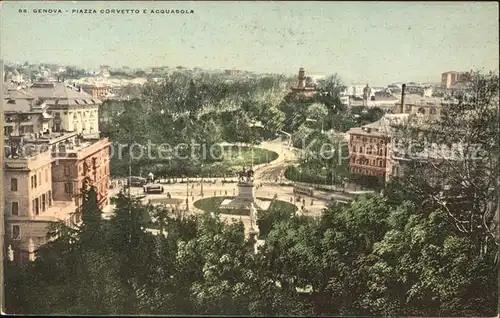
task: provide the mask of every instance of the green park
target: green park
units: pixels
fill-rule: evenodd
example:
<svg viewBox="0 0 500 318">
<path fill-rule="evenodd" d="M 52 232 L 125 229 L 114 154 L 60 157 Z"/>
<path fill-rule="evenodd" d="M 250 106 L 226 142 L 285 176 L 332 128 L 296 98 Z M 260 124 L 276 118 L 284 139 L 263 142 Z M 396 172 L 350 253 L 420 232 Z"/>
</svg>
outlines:
<svg viewBox="0 0 500 318">
<path fill-rule="evenodd" d="M 122 315 L 371 316 L 495 316 L 498 302 L 498 238 L 493 231 L 495 206 L 490 204 L 493 169 L 498 166 L 498 144 L 489 142 L 499 136 L 491 123 L 498 122 L 498 112 L 488 111 L 493 99 L 483 98 L 481 108 L 465 99 L 458 107 L 448 109 L 435 127 L 441 142 L 452 142 L 458 138 L 452 127 L 470 127 L 470 135 L 459 137 L 482 146 L 487 159 L 461 165 L 444 165 L 430 171 L 429 167 L 409 160 L 412 173 L 383 184 L 384 192 L 359 196 L 344 206 L 328 201 L 318 218 L 298 214 L 296 206 L 283 200 L 260 198 L 272 201 L 268 211 L 259 211 L 257 221 L 264 244 L 255 252 L 255 242 L 245 236 L 245 225 L 238 220 L 242 213 L 234 212 L 237 223 L 222 222 L 220 204 L 228 195 L 198 197 L 202 186 L 187 185 L 181 201 L 190 201 L 200 213 L 171 214 L 165 206 L 149 204 L 120 191 L 113 200 L 114 216 L 103 220 L 94 189 L 83 190 L 83 220 L 77 229 L 59 223 L 52 229 L 53 241 L 37 251 L 36 261 L 23 265 L 5 261 L 6 307 L 11 314 Z M 100 110 L 101 132 L 115 144 L 154 144 L 185 145 L 166 159 L 147 158 L 125 152 L 111 158 L 111 173 L 113 178 L 148 174 L 180 178 L 233 176 L 244 167 L 272 162 L 278 158 L 278 153 L 260 147 L 261 143 L 279 138 L 290 141 L 300 155 L 292 162 L 283 163 L 284 177 L 290 181 L 342 187 L 346 180 L 354 181 L 346 161 L 316 155 L 325 143 L 342 144 L 342 135 L 351 128 L 378 120 L 384 113 L 379 109 L 351 109 L 342 104 L 339 95 L 345 86 L 336 75 L 318 82 L 318 93 L 311 99 L 282 88 L 292 86 L 295 78 L 271 75 L 229 82 L 214 74 L 175 72 L 158 81 L 145 84 L 138 99 L 105 101 Z M 498 75 L 479 76 L 476 82 L 480 94 L 498 92 Z M 209 148 L 231 143 L 234 152 L 208 155 L 194 145 L 205 145 Z M 447 179 L 454 195 L 462 201 L 445 202 L 442 189 L 433 181 Z M 343 157 L 348 156 L 345 146 L 334 150 Z M 300 145 L 315 140 L 315 145 L 307 148 Z M 151 233 L 151 229 L 160 230 L 160 235 Z"/>
</svg>

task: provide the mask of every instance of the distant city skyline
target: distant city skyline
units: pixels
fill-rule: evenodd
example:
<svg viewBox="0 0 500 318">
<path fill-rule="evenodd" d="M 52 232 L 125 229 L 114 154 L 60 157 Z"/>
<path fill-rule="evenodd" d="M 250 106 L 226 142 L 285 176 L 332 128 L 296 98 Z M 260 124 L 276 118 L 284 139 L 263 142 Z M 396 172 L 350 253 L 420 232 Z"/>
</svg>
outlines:
<svg viewBox="0 0 500 318">
<path fill-rule="evenodd" d="M 479 69 L 499 71 L 498 3 L 492 2 L 421 3 L 417 2 L 396 3 L 382 2 L 367 3 L 357 2 L 159 2 L 3 2 L 0 8 L 1 19 L 0 52 L 2 60 L 11 61 L 72 65 L 85 68 L 98 68 L 100 64 L 115 67 L 145 68 L 165 66 L 210 69 L 234 69 L 262 73 L 296 74 L 299 67 L 304 67 L 309 74 L 326 75 L 337 73 L 345 83 L 368 83 L 372 86 L 404 81 L 439 82 L 441 73 L 449 71 L 464 71 Z M 193 14 L 151 14 L 150 10 L 194 10 Z M 99 10 L 140 9 L 140 14 L 130 13 L 99 14 Z M 34 9 L 61 9 L 62 13 L 33 13 Z M 78 9 L 95 9 L 98 13 L 71 13 Z"/>
</svg>

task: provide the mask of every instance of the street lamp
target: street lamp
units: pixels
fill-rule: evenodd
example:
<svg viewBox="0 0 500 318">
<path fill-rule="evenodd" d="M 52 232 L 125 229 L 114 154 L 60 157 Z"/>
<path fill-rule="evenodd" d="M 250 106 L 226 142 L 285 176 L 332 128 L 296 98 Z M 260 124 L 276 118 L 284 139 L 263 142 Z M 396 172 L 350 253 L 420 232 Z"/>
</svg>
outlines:
<svg viewBox="0 0 500 318">
<path fill-rule="evenodd" d="M 201 185 L 200 194 L 202 198 L 204 196 L 203 189 L 203 172 L 204 174 L 203 167 L 203 163 L 201 166 L 202 170 L 201 172 L 202 174 L 201 181 Z"/>
<path fill-rule="evenodd" d="M 324 172 L 325 176 L 325 186 L 327 186 L 327 169 L 325 165 L 323 168 L 322 166 L 322 171 Z"/>
<path fill-rule="evenodd" d="M 189 177 L 187 177 L 186 188 L 186 211 L 189 211 Z"/>
</svg>

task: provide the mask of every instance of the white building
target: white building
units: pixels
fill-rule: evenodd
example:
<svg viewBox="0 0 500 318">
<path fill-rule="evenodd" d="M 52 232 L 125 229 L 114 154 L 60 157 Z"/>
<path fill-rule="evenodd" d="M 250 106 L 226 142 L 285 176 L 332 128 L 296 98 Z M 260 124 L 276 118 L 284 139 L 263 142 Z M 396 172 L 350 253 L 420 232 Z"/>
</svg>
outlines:
<svg viewBox="0 0 500 318">
<path fill-rule="evenodd" d="M 75 132 L 89 137 L 99 135 L 98 120 L 98 111 L 99 107 L 103 102 L 82 91 L 78 87 L 58 82 L 43 82 L 33 84 L 31 87 L 19 90 L 16 97 L 16 102 L 20 103 L 25 100 L 31 103 L 35 100 L 48 106 L 48 113 L 53 119 L 53 124 L 52 131 L 57 132 Z"/>
</svg>

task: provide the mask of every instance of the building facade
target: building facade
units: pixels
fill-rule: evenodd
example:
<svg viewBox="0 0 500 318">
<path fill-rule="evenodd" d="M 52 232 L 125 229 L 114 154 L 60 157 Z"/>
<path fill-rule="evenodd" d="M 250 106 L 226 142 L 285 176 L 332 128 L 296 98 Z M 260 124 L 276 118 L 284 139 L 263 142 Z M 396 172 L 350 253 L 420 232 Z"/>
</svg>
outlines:
<svg viewBox="0 0 500 318">
<path fill-rule="evenodd" d="M 393 110 L 393 113 L 398 114 L 419 114 L 435 116 L 439 116 L 441 112 L 443 105 L 453 102 L 451 101 L 447 101 L 442 98 L 428 97 L 424 97 L 420 95 L 410 94 L 405 95 L 403 103 L 404 103 L 404 107 L 402 106 L 401 101 L 397 102 Z"/>
<path fill-rule="evenodd" d="M 109 164 L 109 152 L 110 142 L 106 139 L 81 139 L 75 135 L 66 136 L 57 142 L 51 144 L 52 156 L 54 159 L 52 166 L 53 180 L 52 178 L 53 195 L 56 200 L 67 202 L 74 202 L 77 209 L 74 222 L 78 224 L 80 216 L 81 201 L 80 192 L 82 188 L 89 186 L 94 186 L 97 193 L 100 208 L 103 208 L 109 204 L 108 194 L 110 173 Z"/>
<path fill-rule="evenodd" d="M 36 99 L 46 104 L 48 108 L 48 112 L 53 118 L 53 124 L 52 131 L 57 132 L 76 132 L 84 135 L 95 136 L 99 136 L 98 113 L 99 106 L 103 103 L 101 101 L 84 92 L 78 87 L 58 82 L 41 82 L 33 84 L 31 87 L 24 89 L 21 93 L 25 95 L 24 97 L 19 96 L 18 99 L 24 98 L 30 100 Z"/>
<path fill-rule="evenodd" d="M 81 89 L 86 93 L 90 95 L 94 99 L 96 99 L 102 101 L 106 99 L 108 95 L 108 90 L 107 88 L 103 86 L 89 85 L 80 85 Z"/>
<path fill-rule="evenodd" d="M 13 252 L 15 261 L 25 261 L 34 259 L 34 253 L 36 249 L 47 242 L 47 233 L 52 222 L 63 221 L 68 224 L 71 214 L 74 210 L 74 205 L 61 202 L 54 202 L 52 194 L 52 173 L 51 169 L 53 160 L 49 149 L 41 149 L 32 151 L 24 149 L 19 153 L 14 152 L 7 155 L 4 164 L 5 174 L 3 188 L 5 195 L 5 210 L 6 240 Z"/>
<path fill-rule="evenodd" d="M 391 156 L 391 140 L 392 126 L 396 123 L 404 123 L 408 118 L 408 114 L 387 114 L 378 121 L 361 127 L 352 128 L 348 133 L 349 155 L 349 169 L 351 173 L 358 175 L 378 177 L 386 181 L 391 170 L 388 163 Z"/>
<path fill-rule="evenodd" d="M 62 221 L 71 226 L 79 223 L 81 219 L 82 189 L 87 186 L 94 186 L 98 194 L 99 205 L 102 209 L 109 204 L 108 192 L 109 186 L 109 152 L 110 142 L 106 139 L 101 139 L 98 134 L 84 134 L 83 123 L 91 125 L 98 124 L 97 108 L 93 117 L 82 115 L 91 113 L 99 104 L 94 101 L 79 98 L 89 98 L 88 94 L 75 91 L 70 87 L 55 88 L 62 83 L 43 84 L 43 87 L 37 86 L 5 93 L 2 100 L 6 111 L 3 117 L 8 124 L 1 132 L 8 132 L 5 150 L 5 159 L 2 166 L 5 173 L 4 183 L 2 188 L 5 195 L 4 210 L 7 244 L 12 250 L 16 261 L 33 260 L 35 250 L 48 241 L 47 232 L 53 222 Z M 46 91 L 56 89 L 53 95 Z M 58 128 L 56 121 L 60 119 Z M 50 113 L 59 115 L 51 116 Z"/>
<path fill-rule="evenodd" d="M 448 72 L 442 73 L 441 78 L 441 86 L 450 89 L 458 83 L 459 83 L 465 80 L 467 73 L 468 72 L 461 72 L 452 71 Z"/>
</svg>

